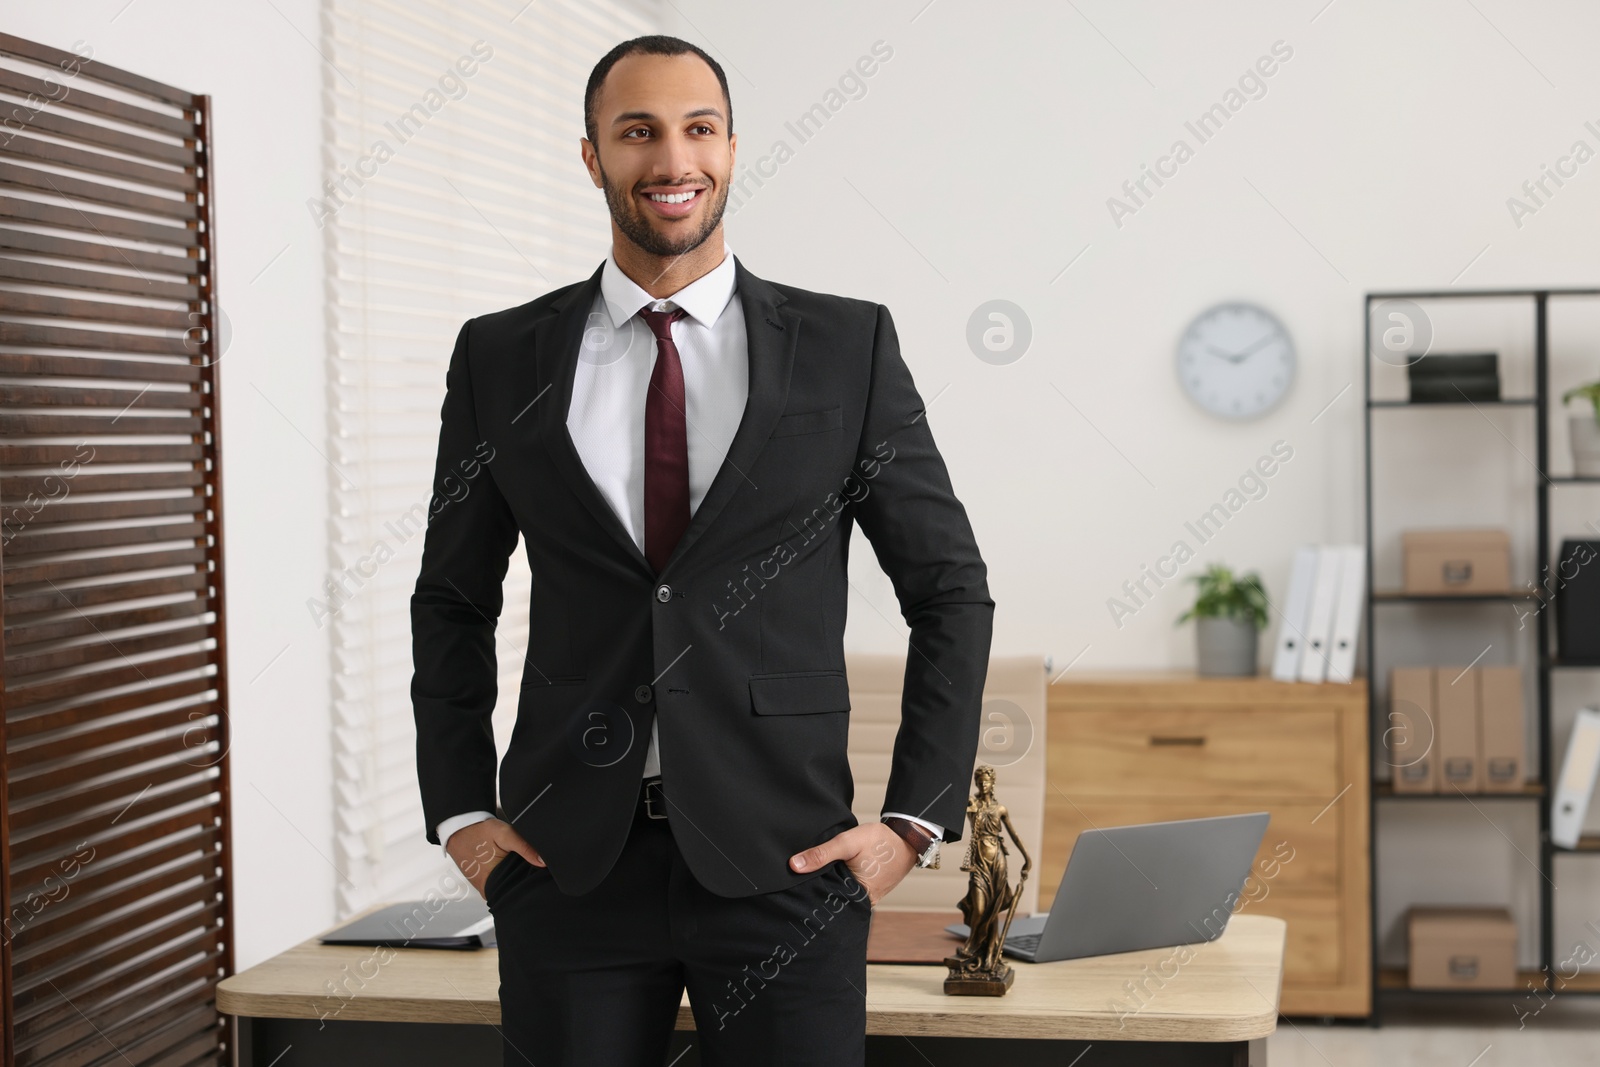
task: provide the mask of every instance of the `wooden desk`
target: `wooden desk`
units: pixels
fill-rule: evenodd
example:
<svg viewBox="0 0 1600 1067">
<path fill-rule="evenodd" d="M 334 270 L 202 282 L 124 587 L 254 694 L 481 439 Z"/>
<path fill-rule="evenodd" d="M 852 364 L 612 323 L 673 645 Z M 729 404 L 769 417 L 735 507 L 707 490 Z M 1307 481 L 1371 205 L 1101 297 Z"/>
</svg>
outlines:
<svg viewBox="0 0 1600 1067">
<path fill-rule="evenodd" d="M 1005 998 L 948 997 L 942 993 L 943 967 L 876 964 L 868 966 L 868 1062 L 881 1067 L 964 1067 L 974 1062 L 1003 1062 L 1021 1067 L 1068 1064 L 1086 1045 L 1095 1045 L 1094 1064 L 1264 1066 L 1266 1037 L 1276 1027 L 1286 927 L 1282 919 L 1242 913 L 1234 917 L 1223 937 L 1209 944 L 1036 965 L 1018 962 L 1015 985 Z M 238 1018 L 239 1067 L 313 1067 L 324 1064 L 381 1063 L 387 1067 L 501 1064 L 498 950 L 460 952 L 323 946 L 314 938 L 218 984 L 218 1009 Z M 686 996 L 680 1009 L 673 1052 L 692 1048 L 694 1023 Z M 698 1064 L 698 1052 L 690 1051 L 673 1063 L 678 1067 Z M 1141 984 L 1143 1004 L 1129 991 L 1129 982 Z"/>
</svg>

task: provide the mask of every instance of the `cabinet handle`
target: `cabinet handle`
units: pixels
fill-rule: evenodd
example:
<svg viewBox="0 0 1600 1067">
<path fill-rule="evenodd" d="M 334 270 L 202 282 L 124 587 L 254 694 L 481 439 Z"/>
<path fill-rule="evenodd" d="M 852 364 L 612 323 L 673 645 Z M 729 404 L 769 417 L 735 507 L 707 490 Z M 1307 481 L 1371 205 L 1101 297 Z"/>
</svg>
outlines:
<svg viewBox="0 0 1600 1067">
<path fill-rule="evenodd" d="M 1162 736 L 1154 735 L 1149 738 L 1149 745 L 1154 746 L 1171 746 L 1202 747 L 1207 739 L 1203 736 Z"/>
</svg>

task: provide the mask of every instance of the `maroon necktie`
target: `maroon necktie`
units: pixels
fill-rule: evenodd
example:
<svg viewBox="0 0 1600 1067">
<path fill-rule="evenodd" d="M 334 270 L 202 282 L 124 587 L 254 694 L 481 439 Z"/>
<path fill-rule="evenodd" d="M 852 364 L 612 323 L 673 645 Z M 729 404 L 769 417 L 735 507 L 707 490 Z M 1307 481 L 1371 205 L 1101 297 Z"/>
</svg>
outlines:
<svg viewBox="0 0 1600 1067">
<path fill-rule="evenodd" d="M 644 309 L 639 312 L 657 338 L 657 353 L 645 405 L 645 468 L 644 485 L 645 555 L 657 574 L 661 572 L 690 522 L 690 504 L 684 381 L 678 350 L 671 334 L 671 324 L 688 313 L 679 307 L 669 312 Z"/>
</svg>

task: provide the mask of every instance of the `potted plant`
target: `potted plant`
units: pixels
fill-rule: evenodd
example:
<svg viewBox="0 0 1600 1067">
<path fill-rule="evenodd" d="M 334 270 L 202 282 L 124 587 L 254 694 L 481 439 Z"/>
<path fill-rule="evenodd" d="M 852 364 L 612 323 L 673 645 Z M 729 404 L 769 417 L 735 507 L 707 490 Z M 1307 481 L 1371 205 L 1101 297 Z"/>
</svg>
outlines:
<svg viewBox="0 0 1600 1067">
<path fill-rule="evenodd" d="M 1268 623 L 1267 598 L 1259 577 L 1255 572 L 1236 578 L 1229 567 L 1214 563 L 1202 574 L 1188 577 L 1199 586 L 1195 604 L 1175 621 L 1179 625 L 1192 617 L 1197 620 L 1198 673 L 1203 676 L 1254 676 L 1257 672 L 1258 633 Z"/>
<path fill-rule="evenodd" d="M 1569 403 L 1574 399 L 1581 397 L 1590 401 L 1593 408 L 1592 413 L 1571 416 L 1569 420 L 1570 434 L 1570 444 L 1573 456 L 1575 474 L 1580 477 L 1600 477 L 1600 379 L 1571 389 L 1563 394 L 1563 404 Z"/>
</svg>

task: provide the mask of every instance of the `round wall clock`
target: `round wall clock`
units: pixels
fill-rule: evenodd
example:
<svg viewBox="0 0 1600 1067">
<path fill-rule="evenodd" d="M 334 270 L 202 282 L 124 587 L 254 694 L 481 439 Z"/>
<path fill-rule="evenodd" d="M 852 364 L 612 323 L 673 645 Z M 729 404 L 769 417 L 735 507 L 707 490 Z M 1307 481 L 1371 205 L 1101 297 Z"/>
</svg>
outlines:
<svg viewBox="0 0 1600 1067">
<path fill-rule="evenodd" d="M 1177 348 L 1176 369 L 1182 390 L 1202 409 L 1223 419 L 1242 420 L 1257 417 L 1272 409 L 1285 396 L 1294 378 L 1296 358 L 1292 340 L 1279 319 L 1256 305 L 1235 302 L 1216 305 L 1197 316 L 1181 337 Z"/>
</svg>

